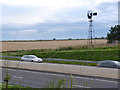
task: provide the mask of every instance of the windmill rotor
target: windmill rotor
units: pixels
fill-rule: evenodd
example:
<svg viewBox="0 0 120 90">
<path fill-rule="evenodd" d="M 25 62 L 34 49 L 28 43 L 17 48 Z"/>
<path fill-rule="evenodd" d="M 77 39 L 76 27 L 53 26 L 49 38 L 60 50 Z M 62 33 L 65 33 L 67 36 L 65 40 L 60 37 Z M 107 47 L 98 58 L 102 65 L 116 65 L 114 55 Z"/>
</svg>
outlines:
<svg viewBox="0 0 120 90">
<path fill-rule="evenodd" d="M 94 12 L 93 14 L 92 10 L 89 10 L 87 13 L 87 15 L 88 19 L 92 19 L 92 16 L 96 16 L 97 14 L 97 12 Z"/>
</svg>

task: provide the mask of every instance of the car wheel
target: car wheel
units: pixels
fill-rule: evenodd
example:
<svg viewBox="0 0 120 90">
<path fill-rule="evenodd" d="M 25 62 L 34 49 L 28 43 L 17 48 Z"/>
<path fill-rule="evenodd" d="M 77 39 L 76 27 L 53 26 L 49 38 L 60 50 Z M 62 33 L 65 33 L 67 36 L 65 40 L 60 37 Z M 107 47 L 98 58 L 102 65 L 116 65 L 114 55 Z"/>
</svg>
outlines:
<svg viewBox="0 0 120 90">
<path fill-rule="evenodd" d="M 30 61 L 33 62 L 33 60 Z"/>
</svg>

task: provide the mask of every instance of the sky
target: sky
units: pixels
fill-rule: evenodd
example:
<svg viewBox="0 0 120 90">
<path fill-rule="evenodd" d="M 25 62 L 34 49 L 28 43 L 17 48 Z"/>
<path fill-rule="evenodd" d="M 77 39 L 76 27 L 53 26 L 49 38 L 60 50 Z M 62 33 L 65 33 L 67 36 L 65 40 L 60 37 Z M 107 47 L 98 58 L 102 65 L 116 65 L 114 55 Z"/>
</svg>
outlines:
<svg viewBox="0 0 120 90">
<path fill-rule="evenodd" d="M 77 39 L 87 39 L 88 37 L 89 22 L 88 21 L 87 14 L 88 10 L 92 10 L 93 12 L 97 12 L 98 14 L 97 16 L 93 16 L 94 22 L 93 21 L 94 29 L 94 33 L 95 37 L 106 37 L 109 30 L 111 26 L 114 26 L 118 24 L 118 1 L 120 0 L 1 0 L 0 3 L 0 18 L 1 16 L 0 22 L 1 28 L 2 40 L 52 40 L 53 38 L 60 39 L 66 39 L 70 38 Z"/>
<path fill-rule="evenodd" d="M 120 26 L 120 0 L 118 3 L 118 23 Z"/>
</svg>

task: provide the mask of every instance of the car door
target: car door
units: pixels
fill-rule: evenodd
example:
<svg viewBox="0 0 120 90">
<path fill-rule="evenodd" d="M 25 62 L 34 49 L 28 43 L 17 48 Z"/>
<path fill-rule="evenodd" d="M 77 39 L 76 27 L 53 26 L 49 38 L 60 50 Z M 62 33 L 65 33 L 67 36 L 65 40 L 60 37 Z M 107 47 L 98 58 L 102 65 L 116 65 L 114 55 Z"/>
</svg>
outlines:
<svg viewBox="0 0 120 90">
<path fill-rule="evenodd" d="M 101 64 L 102 67 L 108 67 L 108 65 L 107 61 L 103 62 Z"/>
<path fill-rule="evenodd" d="M 30 58 L 30 56 L 28 54 L 26 57 L 26 61 L 31 61 Z"/>
<path fill-rule="evenodd" d="M 113 68 L 117 68 L 117 65 L 113 62 L 108 62 L 108 67 Z"/>
<path fill-rule="evenodd" d="M 24 55 L 23 58 L 23 60 L 27 61 L 28 57 L 28 55 Z"/>
<path fill-rule="evenodd" d="M 30 61 L 34 61 L 35 57 L 34 56 L 30 56 Z"/>
</svg>

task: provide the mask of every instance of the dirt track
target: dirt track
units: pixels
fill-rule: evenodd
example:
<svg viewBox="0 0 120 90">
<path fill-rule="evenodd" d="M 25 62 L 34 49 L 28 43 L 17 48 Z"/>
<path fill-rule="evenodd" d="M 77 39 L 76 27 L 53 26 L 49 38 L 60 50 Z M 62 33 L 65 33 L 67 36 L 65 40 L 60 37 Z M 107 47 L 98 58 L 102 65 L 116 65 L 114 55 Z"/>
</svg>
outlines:
<svg viewBox="0 0 120 90">
<path fill-rule="evenodd" d="M 2 42 L 2 51 L 6 51 L 17 50 L 22 50 L 37 49 L 55 49 L 60 47 L 75 46 L 79 46 L 88 45 L 88 40 L 64 40 L 62 41 L 43 41 L 29 42 Z M 107 40 L 103 39 L 99 40 L 95 40 L 93 41 L 95 45 L 96 44 L 106 44 Z"/>
</svg>

